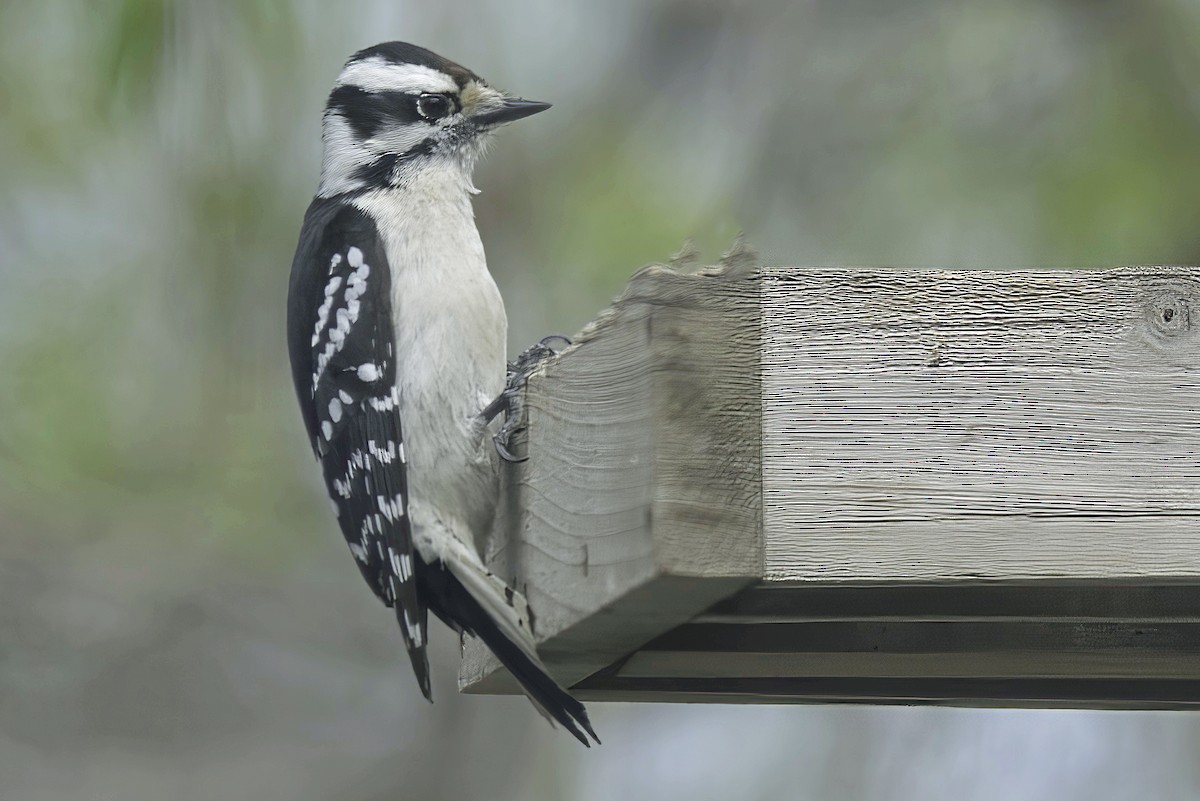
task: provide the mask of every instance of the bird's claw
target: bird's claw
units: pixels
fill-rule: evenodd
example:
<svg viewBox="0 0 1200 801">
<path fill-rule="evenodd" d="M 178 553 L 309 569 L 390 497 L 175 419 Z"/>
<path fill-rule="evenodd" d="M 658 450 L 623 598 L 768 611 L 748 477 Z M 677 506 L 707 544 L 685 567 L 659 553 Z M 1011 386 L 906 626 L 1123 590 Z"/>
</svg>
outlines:
<svg viewBox="0 0 1200 801">
<path fill-rule="evenodd" d="M 507 447 L 508 441 L 510 440 L 512 432 L 508 430 L 508 425 L 507 423 L 492 437 L 494 446 L 500 458 L 509 463 L 520 463 L 527 461 L 528 457 L 518 457 L 512 453 Z"/>
<path fill-rule="evenodd" d="M 518 388 L 523 386 L 534 368 L 544 359 L 558 354 L 562 348 L 569 347 L 573 343 L 567 336 L 555 334 L 544 337 L 521 353 L 514 362 L 509 364 L 508 377 L 509 387 L 514 386 L 514 378 Z M 552 343 L 562 343 L 561 348 L 556 348 Z"/>
<path fill-rule="evenodd" d="M 571 345 L 571 339 L 561 335 L 549 335 L 524 351 L 514 361 L 509 363 L 505 388 L 497 398 L 484 409 L 481 414 L 487 423 L 501 412 L 505 413 L 505 422 L 492 438 L 498 455 L 505 461 L 512 463 L 524 462 L 529 457 L 517 457 L 511 452 L 509 445 L 513 434 L 524 426 L 521 392 L 533 371 L 541 361 L 560 352 L 560 348 L 553 347 L 555 343 L 562 343 L 560 347 Z"/>
</svg>

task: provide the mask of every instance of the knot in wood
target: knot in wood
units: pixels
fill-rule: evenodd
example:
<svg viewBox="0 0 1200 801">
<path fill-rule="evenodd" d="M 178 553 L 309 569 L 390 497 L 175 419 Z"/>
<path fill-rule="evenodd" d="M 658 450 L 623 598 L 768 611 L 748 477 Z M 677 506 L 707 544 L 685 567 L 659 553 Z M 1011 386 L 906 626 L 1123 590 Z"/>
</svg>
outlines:
<svg viewBox="0 0 1200 801">
<path fill-rule="evenodd" d="M 1192 338 L 1197 335 L 1196 326 L 1197 307 L 1200 303 L 1200 291 L 1189 283 L 1179 282 L 1157 287 L 1149 293 L 1143 307 L 1146 323 L 1153 335 L 1164 344 L 1178 345 L 1180 337 Z"/>
</svg>

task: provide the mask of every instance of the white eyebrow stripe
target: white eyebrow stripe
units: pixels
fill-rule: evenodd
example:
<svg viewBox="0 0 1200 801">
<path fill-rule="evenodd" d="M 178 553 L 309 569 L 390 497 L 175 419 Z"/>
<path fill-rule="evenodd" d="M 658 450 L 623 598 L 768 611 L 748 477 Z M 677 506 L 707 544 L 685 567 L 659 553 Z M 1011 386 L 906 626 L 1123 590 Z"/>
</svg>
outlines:
<svg viewBox="0 0 1200 801">
<path fill-rule="evenodd" d="M 367 59 L 349 64 L 343 69 L 334 86 L 354 85 L 368 92 L 380 92 L 387 91 L 409 93 L 429 92 L 436 93 L 457 91 L 457 85 L 453 79 L 441 72 L 422 65 L 390 63 L 378 55 Z"/>
</svg>

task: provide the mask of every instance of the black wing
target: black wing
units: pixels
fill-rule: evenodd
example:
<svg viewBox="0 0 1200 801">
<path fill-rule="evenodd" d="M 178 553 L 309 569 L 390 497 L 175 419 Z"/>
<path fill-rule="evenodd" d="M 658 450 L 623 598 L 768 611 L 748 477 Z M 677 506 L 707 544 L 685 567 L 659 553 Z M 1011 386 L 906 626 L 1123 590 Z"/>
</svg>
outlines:
<svg viewBox="0 0 1200 801">
<path fill-rule="evenodd" d="M 309 437 L 320 463 L 339 524 L 364 577 L 378 597 L 394 610 L 423 694 L 431 698 L 427 652 L 427 612 L 416 582 L 408 503 L 405 456 L 398 405 L 389 265 L 374 222 L 360 211 L 339 201 L 318 199 L 309 207 L 293 264 L 288 303 L 289 348 L 295 385 Z"/>
</svg>

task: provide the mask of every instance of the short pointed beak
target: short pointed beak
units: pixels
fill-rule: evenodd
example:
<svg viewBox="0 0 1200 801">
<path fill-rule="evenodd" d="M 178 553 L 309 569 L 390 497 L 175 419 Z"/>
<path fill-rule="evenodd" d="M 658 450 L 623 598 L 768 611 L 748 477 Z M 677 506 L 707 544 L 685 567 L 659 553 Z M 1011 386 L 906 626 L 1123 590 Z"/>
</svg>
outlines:
<svg viewBox="0 0 1200 801">
<path fill-rule="evenodd" d="M 474 121 L 478 125 L 486 127 L 494 126 L 514 121 L 540 112 L 550 108 L 551 104 L 538 101 L 526 100 L 518 98 L 504 98 L 501 105 L 497 108 L 491 109 L 476 116 Z"/>
</svg>

